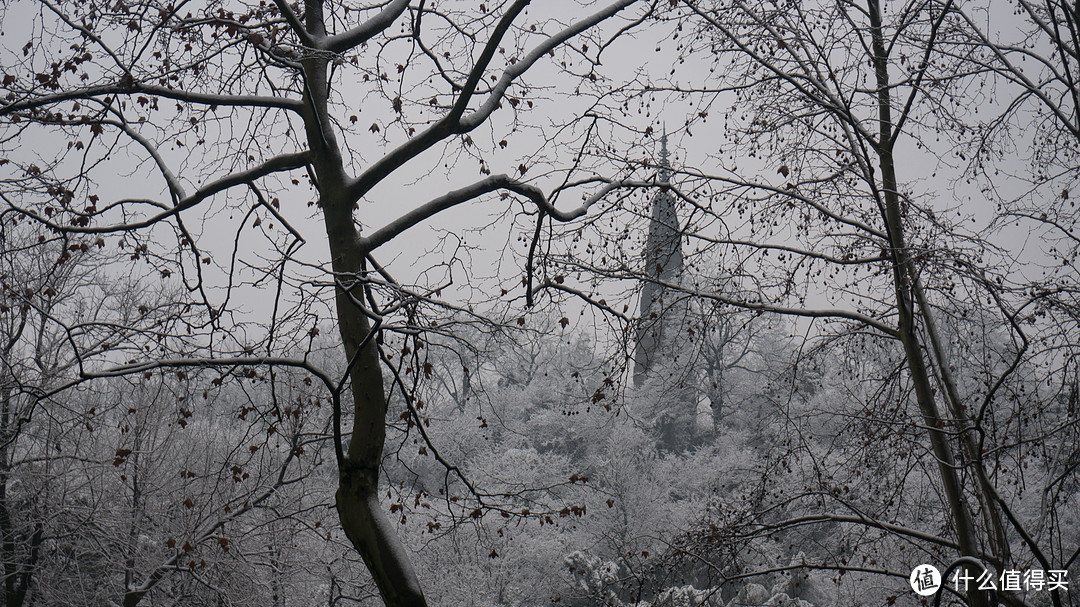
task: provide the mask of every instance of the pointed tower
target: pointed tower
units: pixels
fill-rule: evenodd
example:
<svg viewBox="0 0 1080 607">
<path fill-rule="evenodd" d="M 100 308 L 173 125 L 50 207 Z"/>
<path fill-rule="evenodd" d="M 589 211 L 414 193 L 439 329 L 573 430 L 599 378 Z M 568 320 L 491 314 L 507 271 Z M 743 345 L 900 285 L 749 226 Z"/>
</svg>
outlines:
<svg viewBox="0 0 1080 607">
<path fill-rule="evenodd" d="M 644 250 L 643 282 L 639 312 L 640 328 L 634 356 L 634 384 L 639 387 L 644 383 L 646 376 L 664 360 L 670 360 L 672 340 L 677 338 L 685 315 L 677 312 L 672 306 L 676 301 L 665 285 L 679 284 L 683 271 L 682 236 L 676 209 L 676 198 L 669 189 L 663 186 L 670 184 L 671 171 L 666 132 L 661 139 L 659 163 L 659 180 L 662 188 L 652 197 L 650 223 Z"/>
</svg>

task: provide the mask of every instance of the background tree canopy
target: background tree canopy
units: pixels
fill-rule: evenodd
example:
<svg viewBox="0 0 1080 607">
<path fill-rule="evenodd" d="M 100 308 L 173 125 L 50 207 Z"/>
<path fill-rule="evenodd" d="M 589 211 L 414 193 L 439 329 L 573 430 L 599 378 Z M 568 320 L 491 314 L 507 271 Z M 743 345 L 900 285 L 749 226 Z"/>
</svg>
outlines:
<svg viewBox="0 0 1080 607">
<path fill-rule="evenodd" d="M 966 574 L 993 576 L 997 590 L 944 591 L 954 605 L 1080 605 L 1080 561 L 1080 315 L 1076 189 L 1080 143 L 1080 9 L 1068 2 L 703 0 L 503 1 L 19 0 L 0 5 L 0 545 L 4 605 L 601 605 L 670 606 L 930 604 L 907 584 L 913 566 L 968 557 Z"/>
</svg>

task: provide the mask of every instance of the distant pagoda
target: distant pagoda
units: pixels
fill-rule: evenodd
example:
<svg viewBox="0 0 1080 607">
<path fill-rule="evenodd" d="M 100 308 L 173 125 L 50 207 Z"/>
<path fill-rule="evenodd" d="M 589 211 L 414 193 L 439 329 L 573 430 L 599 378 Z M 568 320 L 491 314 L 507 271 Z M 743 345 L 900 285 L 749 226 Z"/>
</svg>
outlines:
<svg viewBox="0 0 1080 607">
<path fill-rule="evenodd" d="M 697 422 L 699 372 L 694 358 L 698 348 L 690 339 L 692 314 L 689 299 L 679 288 L 684 280 L 683 234 L 677 212 L 678 199 L 670 188 L 672 173 L 666 134 L 661 138 L 658 175 L 659 189 L 652 198 L 648 233 L 643 252 L 641 276 L 642 284 L 634 358 L 634 386 L 643 392 L 639 414 L 651 424 L 659 450 L 667 452 L 683 452 L 699 443 L 702 437 Z"/>
<path fill-rule="evenodd" d="M 682 234 L 676 209 L 677 201 L 670 189 L 671 172 L 666 132 L 661 139 L 658 179 L 661 187 L 651 200 L 651 216 L 644 252 L 643 282 L 639 310 L 640 323 L 634 357 L 634 384 L 641 387 L 646 378 L 665 362 L 671 360 L 673 340 L 677 339 L 685 320 L 685 314 L 679 312 L 676 298 L 667 285 L 680 285 L 683 272 Z"/>
</svg>

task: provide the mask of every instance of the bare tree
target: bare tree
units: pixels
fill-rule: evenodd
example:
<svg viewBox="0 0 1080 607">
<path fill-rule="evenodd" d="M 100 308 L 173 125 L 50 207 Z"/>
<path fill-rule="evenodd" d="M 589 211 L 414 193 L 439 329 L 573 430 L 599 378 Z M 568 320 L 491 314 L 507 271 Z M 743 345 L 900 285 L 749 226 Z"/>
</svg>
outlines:
<svg viewBox="0 0 1080 607">
<path fill-rule="evenodd" d="M 565 79 L 597 79 L 606 45 L 642 21 L 651 3 L 619 0 L 597 7 L 530 7 L 529 0 L 483 3 L 476 7 L 399 0 L 358 6 L 316 0 L 261 2 L 164 3 L 153 0 L 110 4 L 44 0 L 5 5 L 5 24 L 25 24 L 26 46 L 5 49 L 3 57 L 3 215 L 39 234 L 122 249 L 126 257 L 107 270 L 162 281 L 186 291 L 187 321 L 165 328 L 144 317 L 129 321 L 154 339 L 143 351 L 118 358 L 101 355 L 81 341 L 71 342 L 76 366 L 68 381 L 213 366 L 241 376 L 256 367 L 305 369 L 328 390 L 333 406 L 331 433 L 340 476 L 336 502 L 343 530 L 363 558 L 387 605 L 424 605 L 420 584 L 377 499 L 386 428 L 387 398 L 379 350 L 383 332 L 421 333 L 416 306 L 441 306 L 439 285 L 404 285 L 372 256 L 419 224 L 470 201 L 498 195 L 527 216 L 565 221 L 579 217 L 617 185 L 589 172 L 566 171 L 549 192 L 522 180 L 539 156 L 508 165 L 517 176 L 490 173 L 504 163 L 493 158 L 540 98 L 529 73 L 554 67 Z M 454 188 L 422 181 L 429 201 L 405 205 L 387 184 L 440 149 L 444 157 L 475 155 L 484 178 Z M 343 369 L 322 372 L 304 355 L 325 316 L 335 317 L 348 362 Z M 330 252 L 324 260 L 298 254 L 304 244 L 324 238 L 305 234 L 321 218 Z M 569 211 L 555 207 L 559 191 L 584 192 L 584 202 Z M 125 604 L 136 605 L 158 577 L 129 587 Z M 77 326 L 72 318 L 51 318 L 62 331 Z M 488 144 L 470 136 L 489 124 Z M 561 119 L 567 132 L 578 132 L 572 120 Z M 245 311 L 266 304 L 263 317 Z M 28 153 L 28 138 L 42 143 Z"/>
<path fill-rule="evenodd" d="M 51 493 L 49 479 L 60 475 L 74 454 L 63 452 L 74 444 L 67 437 L 83 431 L 85 410 L 69 415 L 78 406 L 55 397 L 55 390 L 66 384 L 77 371 L 81 356 L 109 356 L 113 352 L 142 347 L 148 337 L 128 325 L 138 313 L 124 282 L 108 278 L 99 266 L 113 257 L 99 245 L 60 236 L 38 236 L 29 224 L 8 213 L 0 222 L 0 285 L 0 324 L 4 341 L 0 366 L 0 527 L 5 605 L 21 606 L 31 593 L 36 573 L 49 558 L 49 546 L 59 534 L 55 522 L 62 517 L 63 504 L 45 497 Z M 156 305 L 152 295 L 142 301 L 144 317 L 167 329 L 179 310 L 168 305 Z M 64 418 L 73 423 L 63 429 L 55 422 Z M 66 326 L 56 322 L 57 317 L 70 319 Z M 93 423 L 86 419 L 84 428 L 92 432 Z"/>
<path fill-rule="evenodd" d="M 1039 168 L 1043 174 L 1075 172 L 1071 140 L 1064 137 L 1073 113 L 1072 11 L 1060 6 L 1017 3 L 1030 20 L 1027 30 L 1054 39 L 1038 51 L 971 33 L 975 19 L 948 2 L 917 2 L 893 5 L 870 0 L 809 5 L 797 2 L 678 2 L 662 45 L 674 46 L 682 61 L 666 76 L 643 75 L 639 90 L 618 97 L 611 107 L 690 106 L 678 135 L 693 155 L 702 132 L 718 143 L 694 160 L 674 162 L 671 185 L 683 208 L 679 228 L 687 241 L 687 277 L 667 282 L 607 247 L 590 256 L 551 258 L 556 273 L 586 270 L 611 278 L 651 280 L 668 289 L 722 305 L 804 319 L 802 329 L 825 345 L 847 347 L 870 335 L 883 341 L 889 353 L 866 378 L 881 382 L 871 401 L 885 419 L 894 398 L 913 406 L 903 413 L 928 451 L 923 462 L 934 474 L 944 518 L 953 536 L 923 535 L 929 550 L 976 556 L 1000 571 L 1014 565 L 1062 570 L 1077 564 L 1073 549 L 1050 549 L 1050 544 L 1072 535 L 1036 511 L 1026 522 L 1018 512 L 1024 500 L 1010 488 L 1019 476 L 1002 477 L 1002 454 L 1033 464 L 1038 459 L 1004 430 L 1029 414 L 1014 398 L 1039 384 L 1040 368 L 1052 368 L 1071 378 L 1075 341 L 1074 294 L 1071 265 L 1034 277 L 1041 258 L 1000 239 L 1015 210 L 1003 208 L 984 216 L 941 198 L 942 191 L 971 197 L 964 185 L 970 135 L 1000 128 L 1005 119 L 981 127 L 970 100 L 999 102 L 1013 112 L 1008 120 L 1027 120 L 1033 114 L 1015 109 L 1026 100 L 1040 102 L 1049 139 L 1039 138 L 1036 154 L 1059 168 Z M 885 529 L 890 505 L 881 502 L 871 509 L 821 519 L 850 523 L 852 514 Z M 1072 422 L 1054 424 L 1049 415 L 1037 423 L 1055 443 L 1073 433 Z M 1064 207 L 1067 191 L 1043 219 L 1071 226 L 1075 213 Z M 985 138 L 979 154 L 1016 159 L 1016 154 L 997 139 Z M 826 481 L 816 508 L 851 507 Z M 986 181 L 1003 190 L 1027 189 L 1026 181 L 988 172 Z M 1056 465 L 1049 490 L 1073 474 L 1066 454 Z M 1038 52 L 1038 77 L 1021 70 L 1017 57 Z M 1039 392 L 1064 403 L 1068 393 L 1044 385 Z M 975 92 L 980 83 L 1006 93 L 997 98 Z M 988 598 L 972 591 L 970 604 L 986 604 Z M 598 229 L 596 239 L 616 240 L 618 235 Z M 735 278 L 721 287 L 716 277 L 726 272 Z M 1006 600 L 1021 605 L 1026 599 L 1011 593 Z M 1074 250 L 1067 226 L 1062 243 Z M 1039 217 L 1034 196 L 1027 214 Z M 803 431 L 795 430 L 789 440 L 798 444 Z M 1055 591 L 1054 604 L 1068 600 Z M 903 373 L 890 371 L 895 359 Z"/>
</svg>

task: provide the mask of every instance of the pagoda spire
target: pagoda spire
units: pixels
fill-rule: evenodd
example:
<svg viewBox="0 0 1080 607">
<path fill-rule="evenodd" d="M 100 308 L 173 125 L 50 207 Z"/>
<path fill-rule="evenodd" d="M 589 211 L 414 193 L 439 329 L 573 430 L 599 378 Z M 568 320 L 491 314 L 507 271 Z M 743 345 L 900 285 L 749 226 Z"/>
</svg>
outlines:
<svg viewBox="0 0 1080 607">
<path fill-rule="evenodd" d="M 666 125 L 663 129 L 663 133 L 661 138 L 661 142 L 660 161 L 661 166 L 667 168 L 669 167 L 669 154 L 667 146 L 667 140 Z"/>
<path fill-rule="evenodd" d="M 661 148 L 659 154 L 659 179 L 662 184 L 670 184 L 671 168 L 669 159 L 668 142 L 668 138 L 665 125 L 661 139 Z"/>
</svg>

